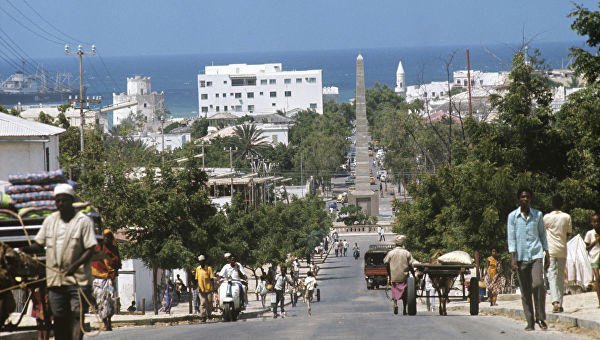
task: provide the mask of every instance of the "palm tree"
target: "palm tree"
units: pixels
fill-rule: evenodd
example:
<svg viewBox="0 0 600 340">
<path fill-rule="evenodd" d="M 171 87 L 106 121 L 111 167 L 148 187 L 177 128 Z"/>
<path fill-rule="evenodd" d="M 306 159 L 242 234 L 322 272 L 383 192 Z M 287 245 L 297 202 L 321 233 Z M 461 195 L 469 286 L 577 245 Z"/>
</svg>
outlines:
<svg viewBox="0 0 600 340">
<path fill-rule="evenodd" d="M 265 137 L 261 136 L 262 130 L 258 129 L 255 124 L 245 124 L 239 125 L 234 128 L 235 134 L 237 141 L 235 142 L 237 149 L 235 153 L 236 158 L 243 159 L 255 156 L 260 156 L 263 150 L 269 145 Z"/>
</svg>

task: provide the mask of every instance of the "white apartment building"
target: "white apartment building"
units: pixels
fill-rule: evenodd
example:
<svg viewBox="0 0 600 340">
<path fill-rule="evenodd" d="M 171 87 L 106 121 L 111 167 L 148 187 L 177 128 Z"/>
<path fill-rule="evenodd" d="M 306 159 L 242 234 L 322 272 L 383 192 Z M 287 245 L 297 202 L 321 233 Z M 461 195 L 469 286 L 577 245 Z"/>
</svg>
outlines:
<svg viewBox="0 0 600 340">
<path fill-rule="evenodd" d="M 281 63 L 251 65 L 245 64 L 234 64 L 219 66 L 206 66 L 203 74 L 198 75 L 199 116 L 207 118 L 221 112 L 227 112 L 252 115 L 274 113 L 278 111 L 286 112 L 296 109 L 311 109 L 319 113 L 323 113 L 322 70 L 283 71 Z"/>
<path fill-rule="evenodd" d="M 156 123 L 158 120 L 156 114 L 160 112 L 164 109 L 164 93 L 152 92 L 150 77 L 135 76 L 127 78 L 127 93 L 113 93 L 113 105 L 129 102 L 137 102 L 137 105 L 126 108 L 118 109 L 113 111 L 113 125 L 116 126 L 131 115 L 139 114 L 143 115 L 146 123 L 149 124 Z"/>
</svg>

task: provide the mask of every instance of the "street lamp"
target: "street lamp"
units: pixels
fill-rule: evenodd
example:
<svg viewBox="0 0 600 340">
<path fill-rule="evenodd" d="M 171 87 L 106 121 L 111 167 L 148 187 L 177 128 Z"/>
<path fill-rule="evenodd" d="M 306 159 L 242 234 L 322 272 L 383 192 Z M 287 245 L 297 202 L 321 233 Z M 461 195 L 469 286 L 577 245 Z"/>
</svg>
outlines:
<svg viewBox="0 0 600 340">
<path fill-rule="evenodd" d="M 80 116 L 81 121 L 80 124 L 80 150 L 82 157 L 82 165 L 83 163 L 84 139 L 84 102 L 89 105 L 90 102 L 89 97 L 85 101 L 83 94 L 83 55 L 96 55 L 96 47 L 94 43 L 91 47 L 91 52 L 84 52 L 82 45 L 78 45 L 77 52 L 71 52 L 68 43 L 65 46 L 65 55 L 77 55 L 79 59 L 79 78 L 80 82 L 79 91 L 79 98 L 75 97 L 75 100 L 71 102 L 71 106 L 75 102 L 79 102 Z M 100 102 L 101 98 L 96 98 L 97 102 Z"/>
</svg>

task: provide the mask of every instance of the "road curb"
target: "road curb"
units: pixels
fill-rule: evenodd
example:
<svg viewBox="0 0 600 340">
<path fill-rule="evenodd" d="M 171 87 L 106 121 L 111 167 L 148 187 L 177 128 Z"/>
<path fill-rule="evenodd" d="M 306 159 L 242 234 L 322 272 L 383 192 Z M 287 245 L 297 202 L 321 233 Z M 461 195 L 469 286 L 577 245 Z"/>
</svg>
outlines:
<svg viewBox="0 0 600 340">
<path fill-rule="evenodd" d="M 563 314 L 553 313 L 547 313 L 547 321 L 564 325 L 568 327 L 575 327 L 591 331 L 600 334 L 600 322 L 596 321 L 583 319 L 576 317 Z M 521 319 L 525 320 L 525 316 L 522 310 L 509 308 L 492 308 L 480 307 L 480 312 L 489 315 L 505 316 L 508 317 Z M 469 308 L 465 306 L 457 306 L 450 309 L 453 310 L 458 310 L 466 312 L 469 312 Z"/>
</svg>

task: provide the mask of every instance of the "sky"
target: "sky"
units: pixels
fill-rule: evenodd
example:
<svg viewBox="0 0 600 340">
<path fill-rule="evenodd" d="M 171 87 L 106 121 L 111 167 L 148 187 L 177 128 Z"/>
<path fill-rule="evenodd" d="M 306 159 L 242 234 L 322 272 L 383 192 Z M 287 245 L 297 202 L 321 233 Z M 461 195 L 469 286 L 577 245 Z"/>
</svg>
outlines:
<svg viewBox="0 0 600 340">
<path fill-rule="evenodd" d="M 62 56 L 65 42 L 75 47 L 81 41 L 85 50 L 89 50 L 91 43 L 95 43 L 99 53 L 105 56 L 125 56 L 226 53 L 266 51 L 289 51 L 454 45 L 469 45 L 519 43 L 523 37 L 539 42 L 557 42 L 583 40 L 570 29 L 572 19 L 566 16 L 574 7 L 571 1 L 563 0 L 424 0 L 417 1 L 399 0 L 303 0 L 299 1 L 277 0 L 144 0 L 0 0 L 0 55 L 10 55 L 10 48 L 20 48 L 33 58 Z M 597 1 L 579 1 L 587 8 L 598 10 Z"/>
</svg>

